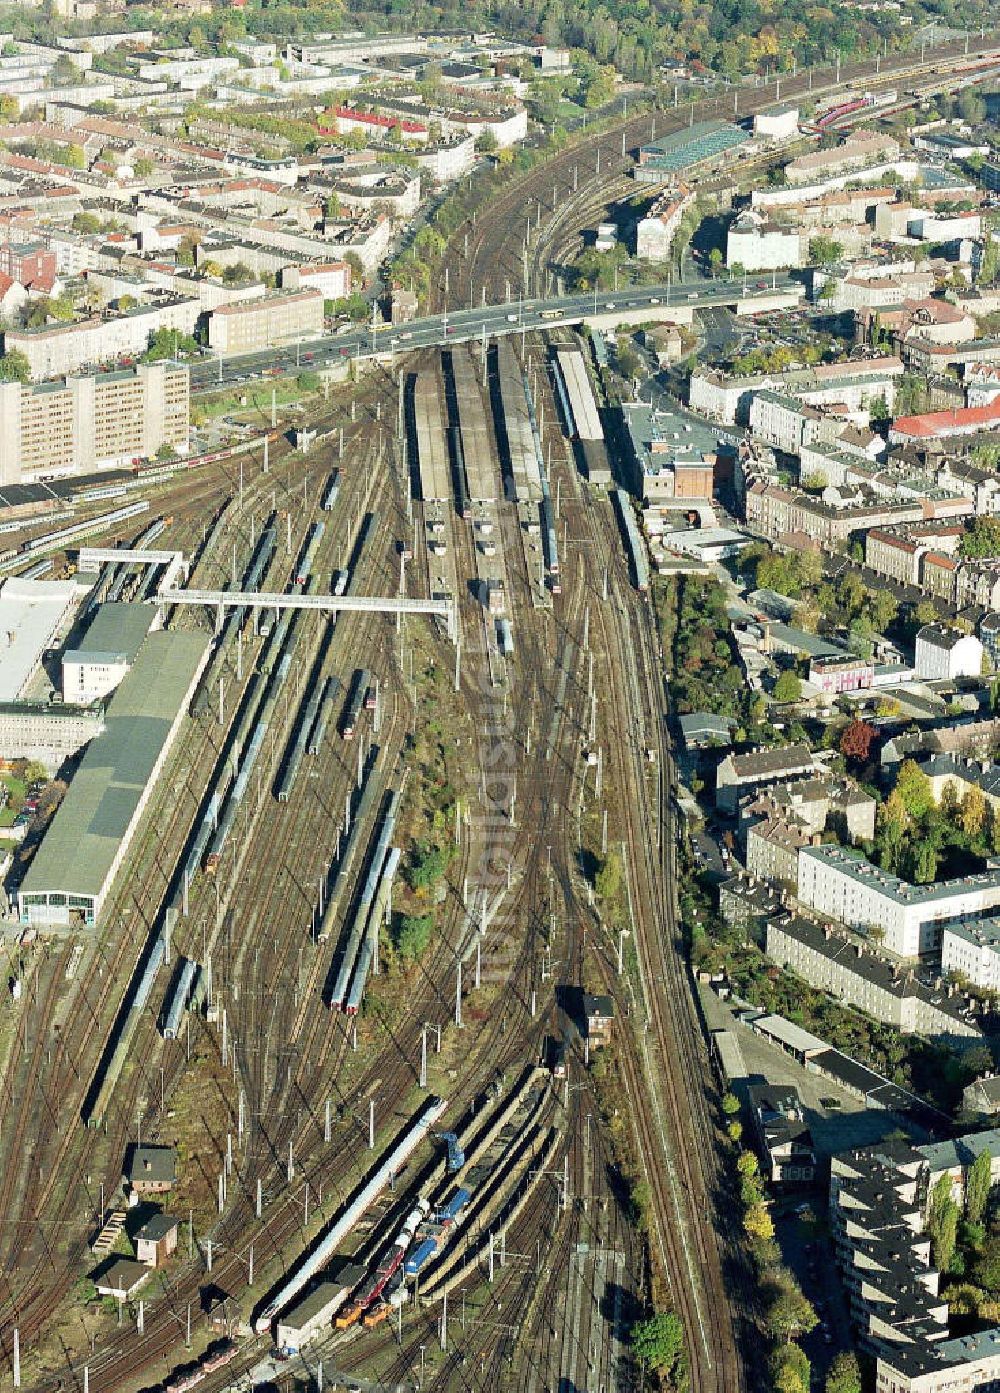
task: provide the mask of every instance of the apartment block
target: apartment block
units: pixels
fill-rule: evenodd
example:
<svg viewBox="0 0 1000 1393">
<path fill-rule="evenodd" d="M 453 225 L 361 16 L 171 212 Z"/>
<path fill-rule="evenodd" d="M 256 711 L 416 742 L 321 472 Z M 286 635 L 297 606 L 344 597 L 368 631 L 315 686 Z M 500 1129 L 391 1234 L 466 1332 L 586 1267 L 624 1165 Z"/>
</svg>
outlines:
<svg viewBox="0 0 1000 1393">
<path fill-rule="evenodd" d="M 977 637 L 941 623 L 923 625 L 917 634 L 915 647 L 917 676 L 924 680 L 950 680 L 964 676 L 979 677 L 982 672 L 984 647 Z"/>
<path fill-rule="evenodd" d="M 636 230 L 636 254 L 639 258 L 658 262 L 666 261 L 669 257 L 672 245 L 684 213 L 693 200 L 693 194 L 684 188 L 668 190 L 659 196 L 644 217 L 638 222 Z"/>
<path fill-rule="evenodd" d="M 812 753 L 806 744 L 796 744 L 788 747 L 727 756 L 718 767 L 716 777 L 716 802 L 719 807 L 730 814 L 735 812 L 741 795 L 745 792 L 813 773 L 816 767 Z"/>
<path fill-rule="evenodd" d="M 941 938 L 941 968 L 943 973 L 958 973 L 976 987 L 1000 992 L 1000 917 L 984 916 L 975 919 L 958 920 L 943 927 Z"/>
<path fill-rule="evenodd" d="M 810 833 L 797 821 L 776 817 L 762 820 L 749 829 L 746 840 L 746 868 L 749 875 L 764 880 L 787 882 L 792 885 L 796 884 L 799 850 L 810 844 L 812 839 Z"/>
<path fill-rule="evenodd" d="M 167 364 L 151 364 L 104 374 L 70 377 L 42 384 L 0 383 L 0 484 L 11 484 L 84 472 L 107 466 L 126 465 L 139 458 L 150 458 L 165 444 L 182 453 L 187 449 L 190 430 L 189 369 Z"/>
<path fill-rule="evenodd" d="M 307 289 L 288 293 L 269 295 L 255 301 L 221 306 L 212 313 L 209 320 L 209 347 L 223 354 L 236 354 L 260 351 L 300 336 L 319 335 L 323 331 L 324 297 L 318 290 Z"/>
<path fill-rule="evenodd" d="M 798 899 L 821 916 L 866 933 L 877 928 L 887 949 L 899 958 L 912 959 L 935 952 L 941 943 L 942 921 L 983 913 L 1000 905 L 1000 869 L 933 884 L 910 884 L 870 863 L 862 855 L 835 845 L 803 848 L 798 857 Z"/>
<path fill-rule="evenodd" d="M 118 316 L 106 318 L 97 316 L 77 322 L 33 329 L 7 330 L 3 334 L 5 351 L 16 350 L 24 354 L 28 361 L 32 382 L 68 375 L 97 364 L 111 362 L 126 356 L 138 357 L 148 348 L 150 335 L 161 329 L 176 330 L 180 334 L 192 335 L 202 309 L 198 299 L 180 298 L 165 298 L 157 303 L 140 305 Z"/>
<path fill-rule="evenodd" d="M 962 994 L 939 983 L 923 981 L 912 968 L 887 960 L 873 951 L 872 947 L 828 924 L 819 924 L 799 916 L 784 916 L 768 921 L 765 933 L 765 951 L 769 957 L 813 986 L 826 991 L 847 1004 L 905 1033 L 941 1037 L 977 1038 L 981 1032 L 966 1008 Z"/>
<path fill-rule="evenodd" d="M 750 428 L 755 436 L 784 453 L 798 455 L 804 445 L 809 445 L 818 437 L 822 418 L 817 410 L 796 397 L 765 388 L 755 394 L 749 413 Z"/>
<path fill-rule="evenodd" d="M 865 563 L 872 570 L 881 575 L 905 585 L 916 585 L 919 580 L 920 558 L 925 549 L 919 543 L 902 533 L 881 528 L 874 528 L 868 532 L 865 541 Z"/>
<path fill-rule="evenodd" d="M 740 827 L 744 828 L 761 819 L 779 817 L 799 823 L 811 834 L 823 833 L 835 819 L 851 840 L 870 840 L 874 837 L 877 800 L 853 781 L 823 776 L 818 776 L 774 784 L 741 802 L 739 809 Z"/>
</svg>

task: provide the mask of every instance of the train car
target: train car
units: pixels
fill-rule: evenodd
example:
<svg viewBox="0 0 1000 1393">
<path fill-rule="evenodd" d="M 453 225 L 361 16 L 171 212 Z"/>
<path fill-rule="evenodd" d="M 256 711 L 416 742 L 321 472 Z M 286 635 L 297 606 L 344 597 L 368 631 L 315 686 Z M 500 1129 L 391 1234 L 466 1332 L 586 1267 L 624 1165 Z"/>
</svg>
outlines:
<svg viewBox="0 0 1000 1393">
<path fill-rule="evenodd" d="M 509 619 L 503 617 L 498 619 L 496 624 L 498 648 L 502 656 L 508 658 L 512 656 L 514 651 L 514 645 L 512 631 Z"/>
<path fill-rule="evenodd" d="M 377 1326 L 385 1321 L 389 1314 L 389 1307 L 386 1303 L 381 1303 L 365 1313 L 362 1320 L 364 1328 L 369 1329 Z"/>
<path fill-rule="evenodd" d="M 406 1254 L 412 1243 L 417 1229 L 429 1211 L 429 1203 L 421 1198 L 405 1218 L 403 1225 L 393 1242 L 382 1254 L 376 1267 L 356 1295 L 357 1303 L 364 1312 L 379 1300 L 398 1271 L 402 1268 Z"/>
<path fill-rule="evenodd" d="M 550 587 L 553 593 L 561 593 L 560 566 L 551 500 L 547 494 L 541 498 L 540 508 L 542 535 Z"/>
<path fill-rule="evenodd" d="M 362 1308 L 357 1302 L 353 1302 L 338 1313 L 334 1322 L 335 1329 L 340 1330 L 347 1329 L 356 1324 L 361 1319 L 363 1312 Z"/>
<path fill-rule="evenodd" d="M 337 677 L 327 677 L 316 718 L 308 735 L 306 749 L 307 755 L 317 755 L 321 749 L 333 710 L 334 702 L 341 685 Z"/>
<path fill-rule="evenodd" d="M 377 708 L 378 698 L 378 679 L 369 680 L 369 684 L 366 690 L 364 700 L 364 709 L 373 711 Z"/>
<path fill-rule="evenodd" d="M 162 1033 L 164 1039 L 177 1039 L 182 1018 L 194 994 L 200 969 L 198 964 L 190 959 L 185 959 L 172 993 L 165 1006 Z"/>
<path fill-rule="evenodd" d="M 648 590 L 649 582 L 649 571 L 645 545 L 639 532 L 629 500 L 620 490 L 612 490 L 612 500 L 621 523 L 626 550 L 634 582 L 637 590 L 644 592 Z"/>
<path fill-rule="evenodd" d="M 457 1187 L 434 1213 L 435 1221 L 443 1227 L 450 1225 L 464 1209 L 471 1198 L 471 1191 L 463 1187 Z"/>
<path fill-rule="evenodd" d="M 102 531 L 119 523 L 149 510 L 150 506 L 148 501 L 144 500 L 124 506 L 113 511 L 66 527 L 23 542 L 18 549 L 19 554 L 30 555 L 43 551 L 60 549 L 65 545 L 95 532 Z"/>
<path fill-rule="evenodd" d="M 346 741 L 353 739 L 357 722 L 371 683 L 371 673 L 367 670 L 356 670 L 355 675 L 342 718 L 341 725 L 341 736 Z"/>
<path fill-rule="evenodd" d="M 409 1254 L 405 1260 L 404 1273 L 408 1276 L 416 1276 L 438 1249 L 438 1241 L 433 1238 L 426 1238 L 419 1243 Z"/>
<path fill-rule="evenodd" d="M 239 1352 L 239 1348 L 235 1341 L 227 1339 L 210 1346 L 201 1359 L 193 1363 L 185 1364 L 166 1379 L 162 1385 L 163 1393 L 186 1393 L 233 1360 Z"/>
<path fill-rule="evenodd" d="M 340 491 L 340 469 L 334 469 L 328 479 L 324 492 L 321 505 L 322 511 L 328 512 L 333 510 Z"/>
<path fill-rule="evenodd" d="M 454 477 L 456 510 L 462 519 L 467 520 L 471 517 L 471 505 L 467 484 L 464 451 L 460 428 L 452 425 L 448 430 L 454 464 Z"/>
<path fill-rule="evenodd" d="M 325 531 L 325 525 L 322 521 L 312 524 L 300 559 L 295 574 L 295 582 L 299 585 L 305 585 L 311 574 L 313 563 L 317 549 Z"/>
</svg>

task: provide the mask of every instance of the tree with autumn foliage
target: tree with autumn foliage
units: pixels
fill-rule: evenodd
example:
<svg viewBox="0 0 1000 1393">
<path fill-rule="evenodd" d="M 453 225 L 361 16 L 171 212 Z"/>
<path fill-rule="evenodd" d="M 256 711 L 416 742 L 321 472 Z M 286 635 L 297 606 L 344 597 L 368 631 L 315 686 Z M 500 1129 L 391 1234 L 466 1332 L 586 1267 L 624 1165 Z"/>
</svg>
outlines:
<svg viewBox="0 0 1000 1393">
<path fill-rule="evenodd" d="M 872 747 L 877 735 L 875 728 L 856 716 L 845 728 L 840 738 L 839 747 L 844 757 L 860 766 L 867 765 L 871 757 Z"/>
</svg>

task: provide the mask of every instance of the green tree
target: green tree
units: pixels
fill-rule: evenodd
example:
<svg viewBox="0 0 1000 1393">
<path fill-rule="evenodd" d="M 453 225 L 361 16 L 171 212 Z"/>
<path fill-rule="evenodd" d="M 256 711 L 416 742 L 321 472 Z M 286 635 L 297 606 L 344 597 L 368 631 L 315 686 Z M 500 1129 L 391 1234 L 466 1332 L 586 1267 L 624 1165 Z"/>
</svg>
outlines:
<svg viewBox="0 0 1000 1393">
<path fill-rule="evenodd" d="M 820 235 L 809 239 L 809 259 L 812 264 L 822 266 L 829 266 L 840 260 L 843 254 L 843 247 L 841 243 L 829 237 Z"/>
<path fill-rule="evenodd" d="M 416 892 L 428 890 L 439 882 L 446 870 L 451 856 L 448 850 L 423 841 L 419 841 L 414 844 L 407 870 L 406 879 L 411 889 Z"/>
<path fill-rule="evenodd" d="M 788 1343 L 777 1348 L 771 1356 L 770 1365 L 771 1380 L 770 1387 L 774 1393 L 809 1393 L 811 1382 L 811 1365 L 805 1353 L 797 1344 Z"/>
<path fill-rule="evenodd" d="M 1000 556 L 1000 519 L 986 516 L 976 516 L 959 543 L 959 554 L 969 559 L 992 558 Z"/>
<path fill-rule="evenodd" d="M 816 1312 L 790 1272 L 782 1272 L 772 1284 L 770 1298 L 765 1319 L 769 1330 L 775 1338 L 781 1338 L 788 1342 L 801 1335 L 810 1333 L 818 1323 Z"/>
<path fill-rule="evenodd" d="M 141 156 L 135 160 L 134 171 L 137 178 L 145 179 L 154 173 L 155 165 L 153 160 L 145 156 Z"/>
<path fill-rule="evenodd" d="M 776 702 L 781 703 L 797 702 L 801 697 L 801 682 L 798 676 L 791 670 L 784 670 L 779 675 L 774 685 L 773 694 Z"/>
<path fill-rule="evenodd" d="M 1000 1237 L 992 1235 L 987 1238 L 982 1252 L 974 1266 L 974 1278 L 980 1286 L 994 1295 L 1000 1292 Z"/>
<path fill-rule="evenodd" d="M 675 1369 L 684 1349 L 684 1332 L 680 1318 L 673 1312 L 659 1312 L 646 1319 L 638 1322 L 633 1326 L 631 1334 L 631 1346 L 636 1357 L 643 1366 L 669 1376 Z"/>
<path fill-rule="evenodd" d="M 825 1393 L 862 1393 L 861 1373 L 855 1353 L 846 1351 L 838 1354 L 830 1365 L 825 1382 Z"/>
<path fill-rule="evenodd" d="M 24 353 L 16 349 L 11 349 L 4 352 L 0 359 L 0 381 L 27 383 L 32 375 L 29 361 Z"/>
<path fill-rule="evenodd" d="M 722 1109 L 724 1114 L 730 1118 L 739 1114 L 741 1106 L 738 1098 L 732 1092 L 728 1092 L 722 1096 Z"/>
<path fill-rule="evenodd" d="M 912 818 L 920 819 L 929 811 L 934 802 L 930 782 L 927 776 L 913 760 L 906 760 L 901 764 L 897 777 L 895 789 L 907 814 Z"/>
<path fill-rule="evenodd" d="M 869 608 L 872 622 L 876 631 L 880 634 L 884 634 L 897 617 L 899 609 L 898 602 L 891 592 L 884 590 L 876 590 L 872 595 Z"/>
<path fill-rule="evenodd" d="M 429 914 L 419 916 L 405 915 L 400 919 L 395 939 L 397 949 L 401 957 L 409 963 L 421 957 L 429 945 L 435 925 L 434 915 Z"/>
<path fill-rule="evenodd" d="M 966 1218 L 970 1223 L 977 1224 L 982 1220 L 991 1188 L 991 1162 L 988 1148 L 983 1148 L 967 1174 L 965 1190 L 965 1202 Z"/>
<path fill-rule="evenodd" d="M 949 1174 L 943 1174 L 932 1191 L 928 1212 L 927 1229 L 931 1240 L 933 1265 L 942 1271 L 948 1271 L 955 1249 L 959 1211 L 952 1197 L 952 1183 Z"/>
</svg>

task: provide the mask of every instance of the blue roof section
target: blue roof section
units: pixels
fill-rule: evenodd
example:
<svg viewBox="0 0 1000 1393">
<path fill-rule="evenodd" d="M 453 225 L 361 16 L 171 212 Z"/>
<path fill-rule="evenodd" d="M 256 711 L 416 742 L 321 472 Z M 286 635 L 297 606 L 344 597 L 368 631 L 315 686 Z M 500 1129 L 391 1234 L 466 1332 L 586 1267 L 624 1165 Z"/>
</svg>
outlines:
<svg viewBox="0 0 1000 1393">
<path fill-rule="evenodd" d="M 750 139 L 750 133 L 738 126 L 718 121 L 703 121 L 641 147 L 642 167 L 671 172 L 680 171 L 719 154 Z"/>
</svg>

